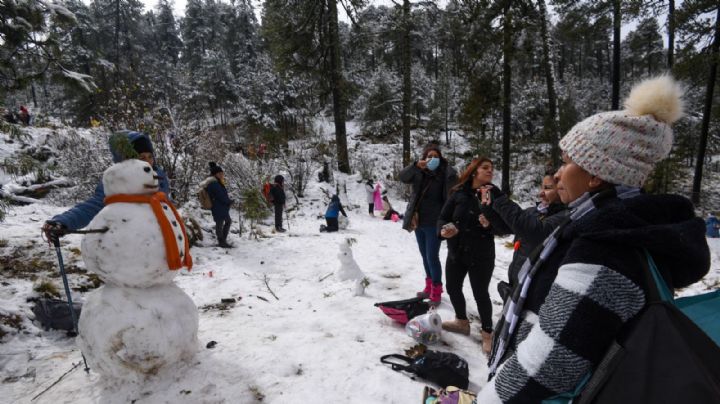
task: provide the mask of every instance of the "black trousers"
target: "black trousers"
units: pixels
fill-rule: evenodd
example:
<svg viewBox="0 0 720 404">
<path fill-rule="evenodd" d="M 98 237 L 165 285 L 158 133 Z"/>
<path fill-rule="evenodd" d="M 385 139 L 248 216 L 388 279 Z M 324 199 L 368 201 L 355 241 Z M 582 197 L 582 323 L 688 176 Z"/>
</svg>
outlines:
<svg viewBox="0 0 720 404">
<path fill-rule="evenodd" d="M 225 218 L 215 222 L 216 224 L 215 229 L 218 243 L 224 243 L 227 241 L 227 237 L 231 226 L 232 221 L 229 215 Z"/>
<path fill-rule="evenodd" d="M 275 224 L 275 229 L 279 229 L 283 227 L 283 205 L 274 204 Z"/>
<path fill-rule="evenodd" d="M 327 226 L 325 231 L 330 232 L 335 232 L 339 230 L 339 227 L 338 218 L 326 218 L 326 220 Z"/>
<path fill-rule="evenodd" d="M 369 206 L 369 213 L 372 215 L 374 215 L 374 203 L 370 203 L 368 204 Z"/>
<path fill-rule="evenodd" d="M 491 332 L 493 328 L 492 315 L 492 304 L 488 290 L 490 281 L 494 268 L 495 255 L 493 243 L 486 247 L 484 244 L 473 248 L 455 248 L 448 252 L 448 258 L 446 262 L 446 289 L 458 319 L 467 319 L 465 298 L 462 290 L 465 277 L 469 275 L 472 292 L 476 302 L 481 321 L 481 327 L 484 331 Z"/>
</svg>

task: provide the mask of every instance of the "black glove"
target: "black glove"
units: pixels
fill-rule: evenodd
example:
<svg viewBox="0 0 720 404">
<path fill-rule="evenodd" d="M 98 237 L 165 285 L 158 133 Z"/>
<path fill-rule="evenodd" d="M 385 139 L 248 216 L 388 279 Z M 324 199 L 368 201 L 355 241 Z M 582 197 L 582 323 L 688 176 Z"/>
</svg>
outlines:
<svg viewBox="0 0 720 404">
<path fill-rule="evenodd" d="M 492 187 L 489 192 L 490 192 L 492 200 L 494 200 L 506 194 L 500 189 L 500 188 L 493 184 L 490 184 Z"/>
<path fill-rule="evenodd" d="M 42 231 L 48 241 L 54 244 L 64 235 L 67 229 L 66 226 L 59 222 L 52 220 L 47 220 L 43 226 Z"/>
</svg>

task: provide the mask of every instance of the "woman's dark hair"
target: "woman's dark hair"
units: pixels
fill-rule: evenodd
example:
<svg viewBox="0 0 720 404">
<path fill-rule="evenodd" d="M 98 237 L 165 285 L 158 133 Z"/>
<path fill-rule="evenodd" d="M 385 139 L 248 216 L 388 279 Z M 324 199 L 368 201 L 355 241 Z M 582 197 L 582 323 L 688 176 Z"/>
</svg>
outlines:
<svg viewBox="0 0 720 404">
<path fill-rule="evenodd" d="M 440 159 L 444 161 L 440 147 L 438 145 L 434 143 L 430 143 L 424 148 L 421 160 L 425 160 L 430 151 L 436 151 L 438 154 Z"/>
<path fill-rule="evenodd" d="M 475 157 L 463 172 L 459 178 L 457 184 L 451 189 L 451 193 L 461 189 L 465 184 L 473 178 L 476 171 L 479 166 L 486 162 L 488 162 L 494 166 L 494 164 L 492 160 L 486 157 Z"/>
</svg>

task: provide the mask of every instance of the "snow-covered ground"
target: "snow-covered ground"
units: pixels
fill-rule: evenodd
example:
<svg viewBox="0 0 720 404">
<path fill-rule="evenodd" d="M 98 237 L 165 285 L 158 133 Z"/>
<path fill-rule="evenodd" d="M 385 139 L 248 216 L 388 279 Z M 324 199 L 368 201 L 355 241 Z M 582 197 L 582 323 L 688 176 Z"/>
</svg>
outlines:
<svg viewBox="0 0 720 404">
<path fill-rule="evenodd" d="M 272 226 L 263 227 L 269 237 L 253 240 L 232 233 L 230 240 L 236 247 L 228 250 L 212 247 L 212 239 L 192 250 L 195 266 L 190 272 L 184 270 L 174 281 L 193 299 L 200 313 L 198 353 L 194 362 L 161 374 L 141 386 L 104 385 L 95 371 L 84 372 L 81 365 L 70 371 L 83 360 L 73 340 L 60 331 L 43 331 L 29 320 L 33 285 L 40 281 L 27 274 L 13 278 L 4 277 L 0 292 L 0 314 L 21 313 L 23 331 L 6 336 L 0 346 L 0 401 L 11 403 L 233 403 L 360 402 L 408 403 L 419 402 L 424 382 L 393 371 L 378 360 L 382 355 L 402 352 L 416 344 L 400 325 L 382 314 L 372 303 L 411 297 L 424 285 L 424 274 L 414 235 L 401 229 L 401 224 L 370 217 L 366 211 L 364 186 L 358 174 L 347 177 L 336 173 L 336 179 L 347 185 L 347 193 L 340 196 L 350 217 L 350 228 L 338 233 L 318 233 L 327 200 L 321 188 L 332 191 L 329 184 L 310 183 L 302 205 L 291 214 L 285 235 L 271 233 Z M 12 209 L 0 227 L 6 256 L 12 249 L 30 264 L 41 260 L 54 261 L 54 251 L 41 243 L 39 228 L 44 220 L 66 209 L 39 203 Z M 467 281 L 465 289 L 473 329 L 470 337 L 443 333 L 441 343 L 430 348 L 455 352 L 470 363 L 470 390 L 479 390 L 485 383 L 488 371 L 481 350 L 477 312 Z M 513 252 L 503 244 L 512 238 L 496 238 L 496 269 L 490 287 L 496 319 L 501 309 L 495 283 L 504 278 Z M 351 244 L 352 256 L 369 283 L 363 296 L 356 296 L 356 281 L 339 279 L 348 273 L 341 269 L 341 246 Z M 720 239 L 708 240 L 712 251 L 712 271 L 704 280 L 680 292 L 685 296 L 718 287 L 720 279 Z M 67 267 L 84 267 L 79 252 L 81 236 L 73 235 L 64 238 L 62 248 Z M 446 294 L 438 311 L 444 320 L 454 316 Z M 73 272 L 70 279 L 76 287 L 83 277 Z M 235 304 L 221 305 L 221 299 L 239 299 Z M 402 211 L 405 204 L 393 199 L 396 210 Z M 211 223 L 206 212 L 201 222 L 205 228 Z M 82 302 L 84 294 L 77 292 L 72 297 Z M 444 244 L 440 254 L 443 263 L 447 253 Z M 59 277 L 50 280 L 61 288 Z M 214 340 L 214 348 L 205 347 Z"/>
</svg>

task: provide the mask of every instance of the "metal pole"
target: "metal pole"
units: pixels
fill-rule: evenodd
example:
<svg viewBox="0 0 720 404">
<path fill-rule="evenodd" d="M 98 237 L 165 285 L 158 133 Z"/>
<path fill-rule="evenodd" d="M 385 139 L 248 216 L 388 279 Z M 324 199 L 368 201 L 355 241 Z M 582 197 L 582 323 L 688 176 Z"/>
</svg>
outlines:
<svg viewBox="0 0 720 404">
<path fill-rule="evenodd" d="M 73 324 L 75 337 L 78 334 L 78 324 L 76 314 L 74 309 L 71 295 L 69 285 L 64 267 L 64 264 L 59 241 L 59 234 L 54 234 L 52 241 L 55 247 L 56 253 L 57 254 L 60 271 L 63 282 L 66 295 Z M 81 350 L 81 353 L 85 367 L 85 371 L 89 373 L 89 368 L 86 359 L 84 355 Z"/>
</svg>

